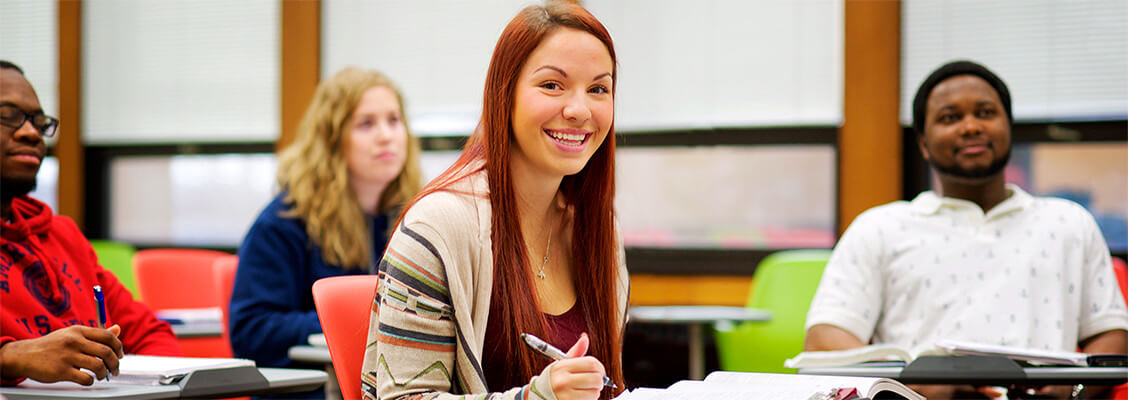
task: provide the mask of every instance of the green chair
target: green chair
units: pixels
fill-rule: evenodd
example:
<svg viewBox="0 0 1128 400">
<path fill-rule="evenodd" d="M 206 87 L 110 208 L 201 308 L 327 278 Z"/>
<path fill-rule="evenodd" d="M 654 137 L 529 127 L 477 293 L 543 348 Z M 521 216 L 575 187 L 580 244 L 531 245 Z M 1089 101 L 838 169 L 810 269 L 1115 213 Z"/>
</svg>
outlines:
<svg viewBox="0 0 1128 400">
<path fill-rule="evenodd" d="M 132 265 L 132 260 L 136 250 L 134 247 L 126 243 L 109 240 L 91 240 L 90 242 L 94 249 L 99 263 L 106 269 L 110 271 L 115 275 L 122 285 L 130 291 L 136 299 L 140 300 Z"/>
<path fill-rule="evenodd" d="M 721 369 L 731 371 L 783 373 L 794 373 L 796 369 L 784 368 L 784 361 L 802 351 L 805 335 L 804 328 L 807 312 L 830 255 L 830 250 L 788 250 L 771 254 L 758 265 L 753 277 L 753 286 L 746 307 L 768 310 L 773 314 L 770 322 L 751 322 L 735 325 L 728 323 L 718 323 L 714 333 Z"/>
</svg>

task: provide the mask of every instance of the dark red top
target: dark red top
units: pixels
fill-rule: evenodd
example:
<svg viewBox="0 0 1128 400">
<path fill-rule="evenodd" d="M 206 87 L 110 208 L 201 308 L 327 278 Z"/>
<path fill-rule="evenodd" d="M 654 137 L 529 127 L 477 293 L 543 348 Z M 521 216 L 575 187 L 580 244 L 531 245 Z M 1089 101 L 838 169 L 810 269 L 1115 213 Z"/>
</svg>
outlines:
<svg viewBox="0 0 1128 400">
<path fill-rule="evenodd" d="M 509 374 L 512 366 L 505 361 L 514 349 L 503 349 L 498 338 L 499 331 L 497 319 L 490 318 L 487 323 L 486 335 L 483 346 L 482 366 L 488 389 L 492 392 L 500 392 L 527 384 L 529 378 L 519 379 Z M 560 315 L 544 314 L 548 323 L 548 336 L 541 338 L 562 351 L 567 352 L 587 329 L 584 316 L 577 302 L 567 311 Z M 521 347 L 516 351 L 534 351 L 521 341 Z"/>
</svg>

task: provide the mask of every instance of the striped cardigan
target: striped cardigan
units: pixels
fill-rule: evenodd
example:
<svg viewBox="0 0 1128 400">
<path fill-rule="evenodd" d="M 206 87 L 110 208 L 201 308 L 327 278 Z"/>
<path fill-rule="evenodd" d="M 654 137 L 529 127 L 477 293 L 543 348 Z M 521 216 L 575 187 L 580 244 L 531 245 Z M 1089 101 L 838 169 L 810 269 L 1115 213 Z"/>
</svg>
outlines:
<svg viewBox="0 0 1128 400">
<path fill-rule="evenodd" d="M 367 399 L 536 399 L 555 400 L 547 369 L 525 385 L 500 392 L 488 393 L 481 358 L 491 300 L 492 280 L 491 208 L 485 171 L 476 172 L 453 184 L 449 190 L 433 193 L 419 200 L 408 212 L 392 236 L 379 268 L 379 283 L 373 305 L 362 373 L 363 396 Z M 618 300 L 625 320 L 629 279 L 620 240 Z"/>
</svg>

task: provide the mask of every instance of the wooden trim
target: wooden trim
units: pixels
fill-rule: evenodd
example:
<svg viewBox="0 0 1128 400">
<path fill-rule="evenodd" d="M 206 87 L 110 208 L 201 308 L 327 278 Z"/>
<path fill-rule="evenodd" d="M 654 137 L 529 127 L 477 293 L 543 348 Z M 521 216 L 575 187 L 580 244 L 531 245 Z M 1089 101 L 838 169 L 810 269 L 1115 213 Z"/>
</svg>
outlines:
<svg viewBox="0 0 1128 400">
<path fill-rule="evenodd" d="M 65 215 L 73 219 L 81 230 L 84 226 L 84 185 L 83 172 L 84 154 L 81 123 L 81 85 L 82 69 L 81 46 L 82 22 L 82 0 L 57 0 L 58 68 L 58 100 L 60 127 L 54 151 L 59 163 L 58 190 L 58 214 Z"/>
<path fill-rule="evenodd" d="M 275 146 L 275 150 L 280 150 L 292 141 L 299 122 L 312 98 L 320 79 L 321 0 L 281 0 L 281 77 L 280 93 L 281 101 L 280 116 L 281 120 L 279 136 Z"/>
<path fill-rule="evenodd" d="M 630 305 L 716 305 L 745 306 L 752 286 L 752 276 L 683 276 L 631 274 Z"/>
<path fill-rule="evenodd" d="M 899 119 L 900 87 L 900 56 L 901 2 L 897 0 L 847 0 L 845 4 L 844 87 L 844 122 L 839 134 L 838 203 L 838 230 L 839 236 L 858 214 L 871 207 L 900 199 L 902 194 L 902 132 Z"/>
</svg>

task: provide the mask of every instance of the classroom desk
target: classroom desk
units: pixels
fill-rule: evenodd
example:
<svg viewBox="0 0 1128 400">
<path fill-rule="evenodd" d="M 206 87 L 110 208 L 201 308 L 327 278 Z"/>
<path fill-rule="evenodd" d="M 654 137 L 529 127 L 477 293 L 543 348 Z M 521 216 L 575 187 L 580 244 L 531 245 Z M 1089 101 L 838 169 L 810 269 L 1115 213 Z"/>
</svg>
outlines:
<svg viewBox="0 0 1128 400">
<path fill-rule="evenodd" d="M 772 318 L 770 312 L 743 307 L 725 306 L 632 306 L 629 310 L 630 322 L 679 324 L 688 326 L 689 334 L 689 380 L 702 380 L 705 375 L 704 359 L 705 361 L 703 329 L 719 321 L 741 322 L 746 321 L 768 321 Z"/>
<path fill-rule="evenodd" d="M 216 307 L 193 309 L 167 309 L 154 311 L 158 318 L 169 323 L 178 338 L 211 337 L 222 337 L 223 323 L 221 310 Z"/>
<path fill-rule="evenodd" d="M 903 367 L 899 366 L 886 367 L 847 366 L 845 367 L 831 367 L 803 368 L 798 370 L 798 374 L 879 377 L 895 379 L 905 384 L 915 384 L 922 383 L 935 384 L 939 383 L 960 384 L 1001 385 L 1019 384 L 1028 385 L 1116 385 L 1128 382 L 1128 367 L 1032 367 L 1022 368 L 1026 376 L 1021 379 L 995 379 L 987 377 L 982 378 L 975 382 L 969 382 L 965 380 L 945 380 L 936 376 L 925 382 L 912 379 L 904 379 L 900 378 Z"/>
<path fill-rule="evenodd" d="M 182 385 L 158 385 L 154 386 L 120 383 L 114 383 L 112 379 L 108 382 L 97 382 L 91 386 L 84 386 L 71 382 L 60 382 L 48 384 L 28 380 L 15 387 L 0 387 L 0 394 L 12 400 L 79 399 L 124 399 L 128 400 L 173 399 L 181 398 Z M 257 368 L 269 384 L 269 388 L 258 390 L 220 389 L 212 392 L 196 395 L 191 397 L 209 397 L 214 398 L 308 391 L 316 389 L 326 383 L 327 375 L 324 371 L 312 370 L 269 368 Z"/>
<path fill-rule="evenodd" d="M 180 324 L 172 325 L 170 324 L 175 335 L 179 338 L 214 337 L 221 337 L 223 328 L 222 323 L 209 324 L 211 323 L 189 323 L 187 324 Z"/>
<path fill-rule="evenodd" d="M 293 346 L 288 351 L 288 356 L 294 361 L 313 364 L 324 364 L 328 379 L 325 389 L 327 399 L 336 399 L 341 398 L 339 385 L 332 363 L 331 357 L 324 334 L 312 334 L 307 339 L 308 345 Z"/>
<path fill-rule="evenodd" d="M 307 363 L 319 363 L 329 365 L 331 365 L 332 360 L 331 359 L 330 353 L 327 347 L 323 347 L 308 345 L 300 345 L 291 347 L 288 351 L 288 355 L 292 360 Z"/>
</svg>

